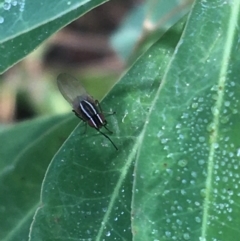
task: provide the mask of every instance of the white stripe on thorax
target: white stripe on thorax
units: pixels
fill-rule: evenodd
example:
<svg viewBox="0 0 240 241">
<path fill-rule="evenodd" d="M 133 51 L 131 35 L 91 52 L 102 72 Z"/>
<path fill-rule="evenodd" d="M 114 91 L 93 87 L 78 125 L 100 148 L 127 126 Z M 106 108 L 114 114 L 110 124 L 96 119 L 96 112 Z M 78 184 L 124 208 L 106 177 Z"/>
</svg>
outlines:
<svg viewBox="0 0 240 241">
<path fill-rule="evenodd" d="M 101 118 L 95 109 L 93 105 L 89 102 L 85 100 L 83 100 L 85 103 L 89 105 L 94 113 L 94 115 L 96 115 L 100 123 L 103 124 L 103 122 Z M 80 107 L 81 109 L 85 114 L 92 122 L 96 128 L 98 128 L 96 124 L 93 119 L 84 108 L 81 102 L 80 103 Z"/>
<path fill-rule="evenodd" d="M 92 109 L 95 115 L 97 116 L 100 123 L 103 124 L 103 122 L 101 118 L 94 107 L 91 103 L 85 100 L 82 100 L 89 105 L 90 105 L 90 106 Z"/>
</svg>

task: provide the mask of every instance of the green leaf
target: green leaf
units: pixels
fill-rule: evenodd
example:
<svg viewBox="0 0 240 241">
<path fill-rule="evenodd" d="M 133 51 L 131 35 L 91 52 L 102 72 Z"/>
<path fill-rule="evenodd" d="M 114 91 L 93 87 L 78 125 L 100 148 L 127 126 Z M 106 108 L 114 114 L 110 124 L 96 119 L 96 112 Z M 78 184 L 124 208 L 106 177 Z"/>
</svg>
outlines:
<svg viewBox="0 0 240 241">
<path fill-rule="evenodd" d="M 239 194 L 240 129 L 240 95 L 239 72 L 240 61 L 239 48 L 239 22 L 240 2 L 236 0 L 231 2 L 207 1 L 197 1 L 189 19 L 183 35 L 165 73 L 162 83 L 159 87 L 153 100 L 144 126 L 139 136 L 140 143 L 138 157 L 136 163 L 133 193 L 132 212 L 134 216 L 132 226 L 135 236 L 134 240 L 216 240 L 220 241 L 229 240 L 238 240 L 240 219 Z"/>
<path fill-rule="evenodd" d="M 181 23 L 174 27 L 139 59 L 116 86 L 102 104 L 103 111 L 116 110 L 116 115 L 108 117 L 109 127 L 115 133 L 110 137 L 119 148 L 117 153 L 109 141 L 94 130 L 89 128 L 87 135 L 82 135 L 83 127 L 77 127 L 56 154 L 48 168 L 43 182 L 40 202 L 30 229 L 30 240 L 114 240 L 216 240 L 220 241 L 233 240 L 238 237 L 240 220 L 239 195 L 239 171 L 240 147 L 239 124 L 240 94 L 239 73 L 240 60 L 239 51 L 239 18 L 240 2 L 236 0 L 223 2 L 217 0 L 195 2 L 183 33 Z M 2 211 L 5 205 L 0 205 Z M 37 205 L 36 201 L 32 209 Z"/>
<path fill-rule="evenodd" d="M 162 41 L 157 43 L 146 53 L 137 62 L 101 104 L 103 111 L 116 110 L 117 114 L 107 118 L 110 128 L 114 133 L 111 138 L 120 150 L 116 151 L 109 141 L 94 130 L 89 128 L 87 136 L 81 134 L 82 128 L 76 129 L 55 156 L 48 169 L 43 183 L 41 197 L 41 204 L 35 215 L 31 228 L 30 235 L 30 241 L 43 240 L 67 240 L 71 239 L 80 240 L 132 240 L 131 223 L 131 209 L 134 162 L 140 142 L 139 135 L 142 131 L 150 107 L 163 73 L 179 39 L 183 24 L 181 23 L 174 28 L 175 32 L 169 32 Z M 164 42 L 168 44 L 168 49 L 162 47 Z"/>
<path fill-rule="evenodd" d="M 42 118 L 31 121 L 27 121 L 1 131 L 0 136 L 0 141 L 1 145 L 0 150 L 0 167 L 1 171 L 0 178 L 0 223 L 1 225 L 0 240 L 6 241 L 15 240 L 27 240 L 30 224 L 32 220 L 34 212 L 39 204 L 40 189 L 45 172 L 48 165 L 54 155 L 77 123 L 77 119 L 72 116 L 67 118 L 65 114 L 64 116 Z"/>
<path fill-rule="evenodd" d="M 27 0 L 11 1 L 9 4 L 7 0 L 0 5 L 0 47 L 1 51 L 0 56 L 0 73 L 2 73 L 35 49 L 39 45 L 50 36 L 57 31 L 80 16 L 84 14 L 93 8 L 107 1 L 105 0 L 55 0 L 51 1 L 45 0 L 35 1 Z M 18 2 L 15 6 L 14 2 Z"/>
</svg>

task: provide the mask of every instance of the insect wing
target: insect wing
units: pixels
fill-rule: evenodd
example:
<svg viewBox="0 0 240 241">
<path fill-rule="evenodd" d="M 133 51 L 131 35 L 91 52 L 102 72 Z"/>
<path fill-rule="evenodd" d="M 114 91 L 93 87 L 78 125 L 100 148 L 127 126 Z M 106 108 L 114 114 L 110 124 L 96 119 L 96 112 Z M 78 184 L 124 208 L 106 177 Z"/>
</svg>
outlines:
<svg viewBox="0 0 240 241">
<path fill-rule="evenodd" d="M 61 73 L 57 78 L 57 84 L 60 91 L 64 98 L 72 105 L 76 99 L 77 98 L 83 96 L 88 96 L 87 92 L 77 79 L 76 79 L 70 75 L 65 73 Z"/>
</svg>

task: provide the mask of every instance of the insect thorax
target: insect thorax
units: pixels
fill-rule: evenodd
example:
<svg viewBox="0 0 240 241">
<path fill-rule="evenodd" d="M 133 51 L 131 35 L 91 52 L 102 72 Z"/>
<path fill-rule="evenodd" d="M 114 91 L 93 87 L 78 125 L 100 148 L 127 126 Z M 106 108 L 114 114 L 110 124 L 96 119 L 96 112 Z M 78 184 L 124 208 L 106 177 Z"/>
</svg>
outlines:
<svg viewBox="0 0 240 241">
<path fill-rule="evenodd" d="M 85 121 L 87 121 L 90 126 L 95 128 L 99 129 L 103 126 L 106 125 L 106 121 L 103 115 L 99 110 L 95 103 L 91 99 L 85 100 L 87 99 L 81 99 L 77 107 L 75 104 L 75 110 L 80 117 Z"/>
</svg>

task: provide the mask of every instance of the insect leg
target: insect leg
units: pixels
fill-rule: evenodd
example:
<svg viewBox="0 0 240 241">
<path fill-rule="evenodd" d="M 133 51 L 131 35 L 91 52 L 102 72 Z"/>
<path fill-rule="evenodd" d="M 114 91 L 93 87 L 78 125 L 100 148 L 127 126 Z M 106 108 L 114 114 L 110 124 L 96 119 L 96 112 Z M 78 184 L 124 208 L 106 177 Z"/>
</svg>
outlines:
<svg viewBox="0 0 240 241">
<path fill-rule="evenodd" d="M 87 122 L 80 116 L 79 115 L 75 110 L 72 110 L 72 113 L 73 111 L 76 116 L 77 117 L 81 119 L 82 121 Z"/>
<path fill-rule="evenodd" d="M 111 134 L 113 134 L 113 132 L 106 127 L 107 122 L 105 125 L 103 125 L 106 130 Z"/>
<path fill-rule="evenodd" d="M 102 109 L 100 104 L 98 100 L 95 100 L 95 104 L 99 107 L 101 113 L 102 113 Z"/>
<path fill-rule="evenodd" d="M 106 115 L 104 116 L 110 116 L 116 114 L 116 112 L 114 111 L 112 112 L 104 112 L 102 113 Z"/>
<path fill-rule="evenodd" d="M 109 138 L 111 137 L 109 137 L 104 133 L 99 130 L 100 129 L 95 128 L 95 129 L 108 139 L 112 144 L 115 148 L 117 151 L 118 149 L 111 139 Z"/>
<path fill-rule="evenodd" d="M 98 100 L 95 100 L 95 104 L 99 107 L 101 113 L 106 114 L 108 114 L 105 116 L 108 116 L 116 114 L 116 112 L 115 111 L 111 112 L 103 112 L 100 104 Z"/>
<path fill-rule="evenodd" d="M 83 133 L 84 134 L 86 134 L 87 130 L 87 123 L 85 121 L 85 129 Z"/>
<path fill-rule="evenodd" d="M 80 116 L 78 114 L 75 110 L 72 110 L 72 113 L 73 111 L 76 116 L 77 117 L 81 119 L 85 124 L 85 129 L 83 133 L 84 134 L 86 134 L 87 128 L 87 122 Z"/>
</svg>

